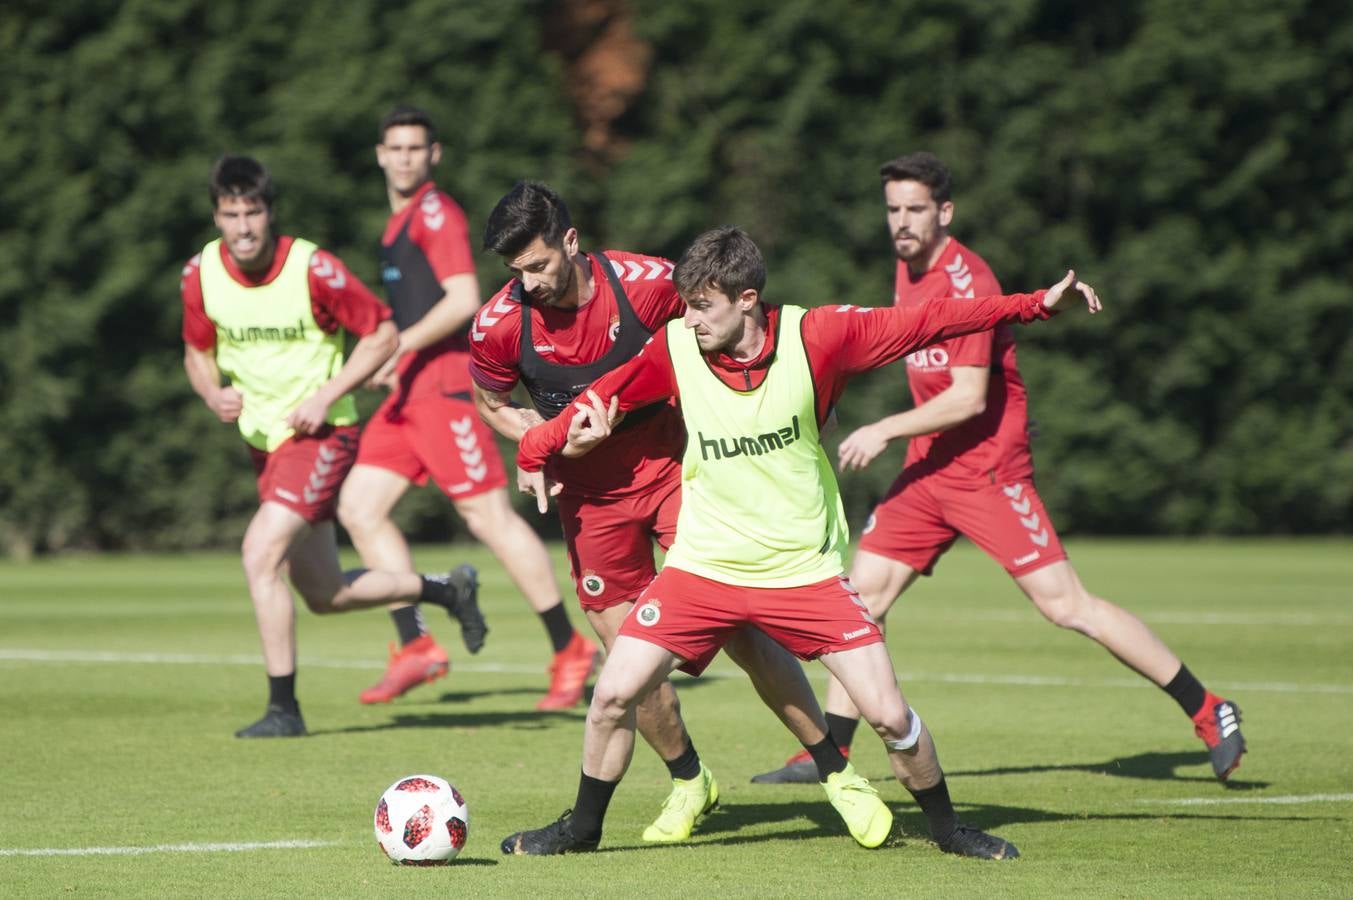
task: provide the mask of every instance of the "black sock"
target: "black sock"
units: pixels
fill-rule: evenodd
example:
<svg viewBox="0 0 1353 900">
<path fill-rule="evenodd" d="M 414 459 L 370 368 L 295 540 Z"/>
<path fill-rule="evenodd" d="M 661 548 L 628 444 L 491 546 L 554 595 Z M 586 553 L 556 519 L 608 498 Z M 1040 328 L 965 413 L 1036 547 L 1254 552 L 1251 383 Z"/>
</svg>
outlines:
<svg viewBox="0 0 1353 900">
<path fill-rule="evenodd" d="M 296 672 L 281 676 L 268 676 L 269 686 L 269 706 L 280 709 L 284 712 L 294 715 L 298 713 L 298 706 L 295 694 L 295 688 Z"/>
<path fill-rule="evenodd" d="M 547 631 L 548 636 L 555 653 L 562 651 L 571 640 L 575 632 L 569 618 L 566 606 L 562 600 L 554 606 L 538 614 Z"/>
<path fill-rule="evenodd" d="M 422 616 L 417 606 L 412 605 L 395 608 L 389 611 L 396 628 L 401 646 L 405 646 L 422 636 L 425 632 Z"/>
<path fill-rule="evenodd" d="M 599 840 L 602 833 L 602 827 L 608 806 L 619 782 L 608 782 L 593 778 L 583 773 L 580 777 L 578 792 L 572 811 L 571 822 L 574 836 L 582 840 Z"/>
<path fill-rule="evenodd" d="M 811 756 L 818 769 L 819 781 L 825 782 L 830 774 L 845 771 L 848 761 L 830 735 L 814 745 L 805 745 L 805 748 Z"/>
<path fill-rule="evenodd" d="M 1181 663 L 1180 669 L 1170 682 L 1163 686 L 1163 690 L 1173 698 L 1191 719 L 1203 707 L 1205 700 L 1205 690 L 1203 686 L 1189 670 L 1186 666 Z"/>
<path fill-rule="evenodd" d="M 420 575 L 421 586 L 418 599 L 419 603 L 429 602 L 442 607 L 453 613 L 457 604 L 457 593 L 453 590 L 449 590 L 445 577 L 432 577 Z"/>
<path fill-rule="evenodd" d="M 688 736 L 684 751 L 676 759 L 665 762 L 672 779 L 689 780 L 699 776 L 701 769 L 700 758 L 694 748 L 691 740 Z"/>
<path fill-rule="evenodd" d="M 911 792 L 928 821 L 932 838 L 939 844 L 944 844 L 958 827 L 958 818 L 951 801 L 945 780 L 942 776 L 937 784 L 929 788 Z"/>
<path fill-rule="evenodd" d="M 859 723 L 859 717 L 845 717 L 828 712 L 825 716 L 830 735 L 835 744 L 844 751 L 848 749 L 852 742 L 854 734 Z"/>
</svg>

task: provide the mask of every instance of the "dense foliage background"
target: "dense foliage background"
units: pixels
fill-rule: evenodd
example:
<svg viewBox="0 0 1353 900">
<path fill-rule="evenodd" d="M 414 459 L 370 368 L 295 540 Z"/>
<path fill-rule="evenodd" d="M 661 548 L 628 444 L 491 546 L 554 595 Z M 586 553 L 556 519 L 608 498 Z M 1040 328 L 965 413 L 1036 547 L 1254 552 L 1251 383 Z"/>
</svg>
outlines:
<svg viewBox="0 0 1353 900">
<path fill-rule="evenodd" d="M 744 225 L 769 253 L 771 300 L 887 304 L 892 270 L 876 173 L 879 162 L 912 149 L 934 149 L 957 176 L 955 233 L 984 255 L 1009 290 L 1046 286 L 1069 264 L 1102 289 L 1109 311 L 1021 332 L 1020 361 L 1032 395 L 1041 488 L 1063 531 L 1122 533 L 1348 532 L 1353 525 L 1353 53 L 1353 7 L 1336 0 L 1122 0 L 1113 4 L 964 0 L 630 0 L 382 0 L 208 3 L 202 0 L 21 0 L 0 10 L 0 447 L 0 550 L 18 555 L 75 547 L 194 547 L 235 543 L 255 499 L 247 459 L 232 429 L 218 425 L 188 388 L 181 367 L 177 273 L 211 233 L 205 178 L 212 158 L 225 151 L 251 152 L 270 164 L 281 187 L 280 226 L 325 244 L 374 284 L 374 245 L 388 210 L 372 151 L 377 118 L 394 102 L 415 102 L 433 111 L 449 153 L 438 178 L 464 205 L 476 233 L 495 200 L 521 177 L 546 179 L 568 196 L 586 244 L 676 255 L 699 230 L 727 221 Z M 626 23 L 641 82 L 599 134 L 578 62 Z M 862 380 L 841 410 L 847 428 L 899 408 L 907 394 L 899 365 Z M 443 539 L 457 530 L 448 506 L 429 490 L 407 501 L 402 520 L 420 539 Z M 899 447 L 842 486 L 857 524 L 896 472 Z M 479 259 L 484 295 L 502 283 L 498 261 Z"/>
</svg>

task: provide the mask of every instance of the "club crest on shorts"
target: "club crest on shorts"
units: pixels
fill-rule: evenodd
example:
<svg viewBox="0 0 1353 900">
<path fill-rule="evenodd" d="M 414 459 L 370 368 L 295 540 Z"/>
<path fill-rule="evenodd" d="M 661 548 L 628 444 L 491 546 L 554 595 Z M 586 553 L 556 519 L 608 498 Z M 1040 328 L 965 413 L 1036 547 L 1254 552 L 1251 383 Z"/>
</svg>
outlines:
<svg viewBox="0 0 1353 900">
<path fill-rule="evenodd" d="M 636 619 L 640 625 L 647 626 L 652 626 L 658 623 L 661 617 L 660 605 L 660 601 L 655 599 L 647 601 L 644 605 L 637 608 L 635 612 Z"/>
<path fill-rule="evenodd" d="M 598 575 L 590 570 L 585 572 L 581 581 L 581 585 L 584 592 L 589 596 L 594 598 L 599 596 L 605 591 L 605 581 Z"/>
<path fill-rule="evenodd" d="M 862 530 L 862 534 L 866 534 L 872 531 L 876 524 L 876 513 L 871 513 L 865 523 Z"/>
</svg>

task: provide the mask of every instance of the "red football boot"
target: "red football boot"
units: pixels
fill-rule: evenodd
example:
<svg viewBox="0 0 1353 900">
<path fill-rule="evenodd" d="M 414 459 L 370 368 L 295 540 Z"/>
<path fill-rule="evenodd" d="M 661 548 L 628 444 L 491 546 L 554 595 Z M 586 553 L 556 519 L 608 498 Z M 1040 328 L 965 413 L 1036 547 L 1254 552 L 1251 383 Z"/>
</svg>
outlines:
<svg viewBox="0 0 1353 900">
<path fill-rule="evenodd" d="M 424 634 L 398 650 L 391 645 L 390 659 L 386 670 L 380 682 L 360 693 L 359 700 L 364 704 L 388 702 L 422 683 L 430 683 L 445 676 L 449 670 L 449 660 L 446 653 L 430 634 Z"/>
<path fill-rule="evenodd" d="M 599 647 L 576 630 L 566 647 L 554 655 L 554 659 L 550 667 L 551 681 L 548 693 L 535 705 L 538 710 L 570 709 L 582 700 L 586 679 L 592 671 L 599 656 Z"/>
<path fill-rule="evenodd" d="M 1241 757 L 1246 751 L 1246 744 L 1239 727 L 1241 716 L 1239 708 L 1231 701 L 1216 696 L 1208 692 L 1201 710 L 1193 717 L 1196 735 L 1208 746 L 1212 766 L 1217 777 L 1223 781 L 1239 766 Z"/>
</svg>

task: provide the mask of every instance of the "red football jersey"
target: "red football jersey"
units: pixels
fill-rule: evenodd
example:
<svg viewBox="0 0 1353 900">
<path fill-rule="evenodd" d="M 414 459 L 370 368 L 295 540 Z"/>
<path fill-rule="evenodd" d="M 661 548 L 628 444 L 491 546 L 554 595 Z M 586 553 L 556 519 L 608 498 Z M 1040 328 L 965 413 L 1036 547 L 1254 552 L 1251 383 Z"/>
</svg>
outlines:
<svg viewBox="0 0 1353 900">
<path fill-rule="evenodd" d="M 382 245 L 390 248 L 405 232 L 409 241 L 422 252 L 437 281 L 437 299 L 441 296 L 440 282 L 457 274 L 474 273 L 475 269 L 469 237 L 467 217 L 456 201 L 429 181 L 418 190 L 404 208 L 390 217 L 382 237 Z M 414 354 L 408 354 L 400 362 L 401 389 L 405 399 L 470 391 L 471 385 L 468 370 L 470 356 L 467 335 L 459 332 Z"/>
<path fill-rule="evenodd" d="M 908 467 L 924 460 L 937 468 L 937 477 L 1010 481 L 1033 476 L 1027 424 L 1027 393 L 1017 368 L 1014 337 L 1008 325 L 939 343 L 906 356 L 908 380 L 916 406 L 925 402 L 952 385 L 951 366 L 979 366 L 991 369 L 984 412 L 950 429 L 910 439 L 906 459 Z M 935 298 L 951 298 L 955 303 L 1000 292 L 1000 287 L 988 264 L 952 236 L 935 264 L 920 276 L 913 276 L 905 262 L 897 261 L 894 305 L 913 306 Z"/>
<path fill-rule="evenodd" d="M 504 286 L 480 310 L 471 329 L 472 358 L 469 371 L 475 382 L 488 391 L 508 392 L 519 382 L 523 309 L 530 313 L 533 350 L 547 363 L 561 365 L 586 365 L 604 357 L 619 333 L 620 309 L 599 257 L 589 253 L 594 294 L 575 310 L 519 304 L 509 296 L 516 279 Z M 679 417 L 671 406 L 616 433 L 602 448 L 582 459 L 555 458 L 547 471 L 572 493 L 597 499 L 625 496 L 648 489 L 652 485 L 677 476 L 686 434 Z M 685 311 L 671 278 L 673 264 L 665 259 L 620 251 L 604 250 L 638 319 L 651 333 Z"/>
<path fill-rule="evenodd" d="M 852 376 L 888 364 L 925 345 L 1005 321 L 1027 322 L 1050 317 L 1042 302 L 1046 291 L 1029 294 L 985 297 L 961 306 L 940 299 L 914 307 L 873 308 L 841 305 L 809 309 L 801 322 L 801 332 L 813 379 L 817 420 L 822 424 Z M 642 407 L 654 402 L 679 397 L 679 387 L 665 339 L 650 340 L 634 358 L 598 379 L 592 386 L 604 404 L 618 396 L 622 412 Z M 711 372 L 735 391 L 754 391 L 767 377 L 781 339 L 779 307 L 766 307 L 767 329 L 764 345 L 753 360 L 739 361 L 723 352 L 703 355 Z M 566 443 L 568 423 L 564 415 L 528 431 L 519 445 L 518 463 L 529 472 L 548 464 Z M 609 438 L 584 460 L 602 451 L 613 438 Z"/>
</svg>

